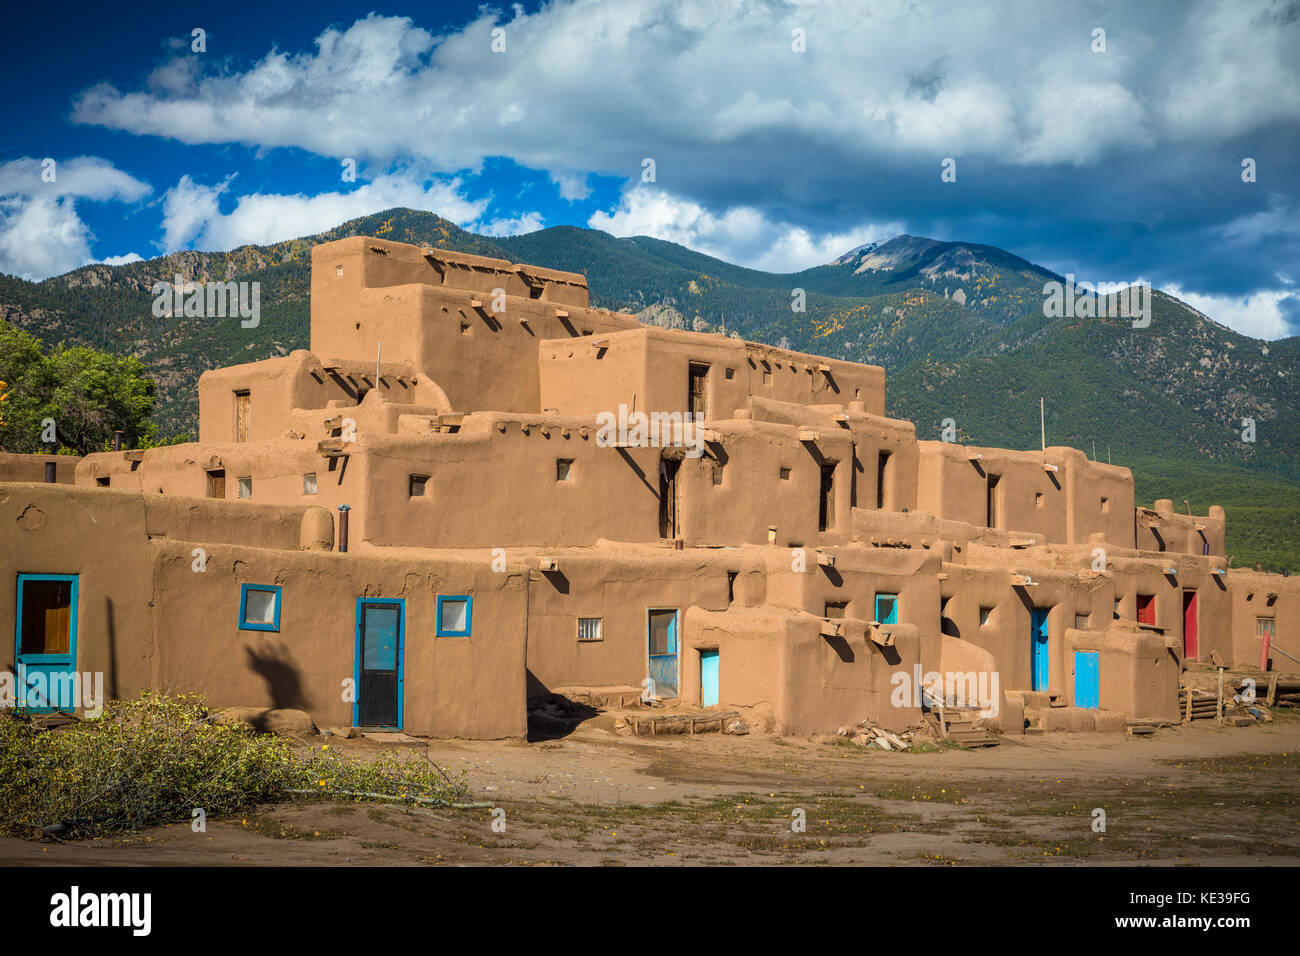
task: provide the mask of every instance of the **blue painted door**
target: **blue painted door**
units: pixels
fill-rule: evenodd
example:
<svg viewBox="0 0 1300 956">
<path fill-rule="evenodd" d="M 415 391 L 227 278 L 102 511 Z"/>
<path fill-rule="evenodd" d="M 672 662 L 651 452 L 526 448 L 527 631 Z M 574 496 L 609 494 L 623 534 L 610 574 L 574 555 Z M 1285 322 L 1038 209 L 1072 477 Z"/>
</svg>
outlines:
<svg viewBox="0 0 1300 956">
<path fill-rule="evenodd" d="M 897 594 L 891 594 L 877 593 L 875 600 L 875 620 L 881 624 L 897 624 L 898 603 Z"/>
<path fill-rule="evenodd" d="M 718 704 L 719 700 L 719 653 L 717 649 L 700 650 L 701 684 L 701 704 L 706 707 Z"/>
<path fill-rule="evenodd" d="M 664 699 L 677 697 L 678 690 L 677 610 L 673 609 L 647 609 L 648 678 L 652 682 L 649 693 Z"/>
<path fill-rule="evenodd" d="M 79 703 L 74 692 L 78 606 L 78 576 L 54 574 L 19 574 L 17 582 L 15 642 L 15 659 L 18 677 L 15 695 L 18 706 L 35 711 L 72 711 Z"/>
<path fill-rule="evenodd" d="M 356 684 L 357 698 L 354 704 L 354 725 L 363 726 L 400 728 L 402 720 L 403 644 L 404 602 L 400 600 L 358 599 L 357 608 Z"/>
<path fill-rule="evenodd" d="M 1032 614 L 1031 640 L 1032 644 L 1032 691 L 1048 691 L 1050 683 L 1050 673 L 1048 631 L 1048 608 L 1034 608 Z"/>
<path fill-rule="evenodd" d="M 1099 706 L 1099 652 L 1076 651 L 1074 655 L 1074 703 L 1075 707 L 1097 709 Z"/>
</svg>

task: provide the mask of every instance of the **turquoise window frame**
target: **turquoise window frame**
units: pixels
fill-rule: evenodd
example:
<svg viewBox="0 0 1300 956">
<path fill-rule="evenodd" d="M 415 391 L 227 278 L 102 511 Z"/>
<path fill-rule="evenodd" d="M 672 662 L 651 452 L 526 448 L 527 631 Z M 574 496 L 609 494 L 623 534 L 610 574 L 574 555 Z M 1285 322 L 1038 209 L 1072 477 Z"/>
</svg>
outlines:
<svg viewBox="0 0 1300 956">
<path fill-rule="evenodd" d="M 473 595 L 439 595 L 437 599 L 436 616 L 436 637 L 467 637 L 471 636 L 472 629 Z M 449 601 L 462 601 L 466 603 L 465 624 L 464 630 L 453 630 L 443 627 L 443 611 L 444 603 Z"/>
<path fill-rule="evenodd" d="M 248 630 L 274 632 L 278 632 L 280 628 L 282 605 L 282 587 L 277 585 L 242 584 L 241 589 L 238 625 L 240 630 Z M 246 619 L 247 596 L 250 591 L 267 591 L 275 593 L 274 618 L 272 623 L 251 622 Z"/>
</svg>

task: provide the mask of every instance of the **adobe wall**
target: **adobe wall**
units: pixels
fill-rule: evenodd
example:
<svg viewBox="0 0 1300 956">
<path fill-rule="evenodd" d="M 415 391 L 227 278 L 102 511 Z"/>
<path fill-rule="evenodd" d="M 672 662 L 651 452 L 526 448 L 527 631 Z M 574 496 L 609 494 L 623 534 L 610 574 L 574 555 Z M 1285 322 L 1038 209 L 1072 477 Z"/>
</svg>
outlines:
<svg viewBox="0 0 1300 956">
<path fill-rule="evenodd" d="M 148 547 L 146 510 L 140 497 L 56 484 L 0 483 L 0 528 L 4 529 L 5 546 L 0 551 L 0 600 L 0 670 L 15 671 L 16 582 L 18 573 L 79 574 L 77 671 L 104 673 L 104 690 L 108 697 L 133 695 L 153 685 L 151 666 L 154 636 L 152 622 L 152 559 Z"/>
<path fill-rule="evenodd" d="M 1153 509 L 1139 508 L 1136 515 L 1136 533 L 1137 547 L 1142 550 L 1188 555 L 1222 556 L 1226 554 L 1226 520 L 1224 510 L 1219 506 L 1210 506 L 1208 516 L 1195 516 L 1177 513 L 1170 499 L 1159 499 Z"/>
<path fill-rule="evenodd" d="M 1077 651 L 1098 653 L 1098 709 L 1175 722 L 1181 719 L 1178 709 L 1178 691 L 1181 668 L 1162 636 L 1130 623 L 1117 622 L 1102 630 L 1082 630 L 1070 628 L 1065 631 L 1063 648 L 1068 670 L 1065 698 L 1072 706 L 1076 706 L 1074 656 Z"/>
<path fill-rule="evenodd" d="M 407 554 L 352 554 L 293 552 L 254 548 L 210 548 L 206 574 L 192 572 L 188 543 L 156 541 L 157 563 L 154 581 L 158 686 L 184 687 L 204 694 L 213 707 L 240 706 L 295 708 L 308 711 L 319 726 L 353 726 L 352 703 L 343 697 L 344 681 L 355 680 L 357 597 L 396 598 L 405 601 L 403 731 L 422 736 L 484 738 L 523 737 L 526 733 L 524 666 L 527 605 L 525 572 L 517 566 L 499 574 L 476 556 Z M 279 632 L 241 630 L 238 625 L 240 584 L 275 584 L 282 588 Z M 436 607 L 438 594 L 473 595 L 471 637 L 436 637 Z"/>
<path fill-rule="evenodd" d="M 1260 662 L 1262 643 L 1257 621 L 1261 617 L 1274 619 L 1274 632 L 1271 642 L 1271 669 L 1295 673 L 1300 671 L 1300 627 L 1300 578 L 1233 568 L 1226 576 L 1231 612 L 1231 649 L 1233 662 L 1239 666 L 1257 667 Z"/>
<path fill-rule="evenodd" d="M 25 454 L 0 452 L 0 482 L 45 482 L 46 462 L 53 462 L 56 467 L 55 475 L 57 484 L 72 484 L 75 480 L 75 469 L 81 457 L 70 455 L 59 455 Z"/>
<path fill-rule="evenodd" d="M 103 673 L 108 697 L 129 697 L 149 688 L 205 693 L 211 706 L 299 707 L 321 724 L 352 725 L 351 704 L 342 698 L 343 680 L 354 674 L 356 601 L 360 595 L 406 600 L 405 730 L 429 736 L 508 737 L 526 734 L 524 695 L 527 606 L 526 570 L 515 564 L 499 573 L 477 555 L 391 550 L 383 554 L 340 554 L 328 551 L 329 542 L 310 538 L 320 509 L 257 505 L 247 502 L 188 501 L 95 488 L 0 483 L 0 526 L 13 529 L 15 547 L 0 549 L 0 576 L 14 582 L 18 573 L 78 574 L 76 670 Z M 279 632 L 242 630 L 238 623 L 241 583 L 277 584 L 282 588 Z M 468 594 L 474 597 L 471 637 L 434 637 L 437 594 Z M 0 669 L 13 670 L 16 588 L 0 588 L 0 616 L 10 637 L 0 643 Z"/>
<path fill-rule="evenodd" d="M 699 703 L 700 651 L 718 650 L 719 701 L 727 705 L 759 708 L 772 713 L 776 733 L 803 734 L 826 732 L 867 719 L 900 731 L 921 718 L 919 708 L 894 706 L 890 699 L 892 673 L 918 660 L 917 640 L 910 630 L 902 627 L 897 645 L 887 653 L 865 638 L 860 624 L 845 629 L 844 636 L 829 637 L 822 635 L 822 622 L 812 615 L 757 608 L 733 608 L 721 613 L 693 607 L 686 613 L 682 681 L 686 703 Z"/>
<path fill-rule="evenodd" d="M 558 571 L 538 571 L 538 556 L 531 554 L 522 559 L 532 567 L 528 623 L 528 663 L 531 697 L 560 686 L 640 686 L 647 673 L 647 613 L 649 609 L 678 609 L 678 646 L 683 647 L 682 618 L 691 606 L 720 611 L 728 607 L 728 571 L 753 571 L 760 566 L 750 549 L 704 554 L 666 549 L 603 547 L 589 550 L 567 549 L 550 553 L 559 563 Z M 577 641 L 578 618 L 602 618 L 600 641 Z M 737 600 L 761 601 L 761 581 L 758 595 L 738 587 Z M 682 684 L 683 694 L 693 689 L 698 700 L 698 671 L 692 684 Z M 680 656 L 679 680 L 685 663 L 684 651 Z M 509 560 L 519 557 L 511 550 Z"/>
<path fill-rule="evenodd" d="M 817 441 L 838 441 L 837 437 L 847 436 L 851 443 L 853 469 L 846 477 L 852 481 L 850 501 L 851 507 L 898 512 L 915 509 L 919 458 L 914 424 L 867 413 L 862 402 L 852 401 L 846 406 L 803 406 L 752 395 L 749 401 L 748 419 L 783 424 L 818 436 Z"/>
<path fill-rule="evenodd" d="M 381 351 L 391 361 L 407 362 L 440 384 L 457 410 L 537 411 L 541 408 L 537 358 L 539 341 L 638 327 L 635 317 L 586 308 L 586 281 L 580 276 L 439 251 L 433 259 L 445 267 L 441 275 L 418 247 L 358 237 L 313 248 L 311 351 L 328 364 L 340 359 L 363 360 Z M 505 289 L 504 310 L 497 311 L 492 289 Z M 541 283 L 541 298 L 531 298 L 528 277 Z"/>
<path fill-rule="evenodd" d="M 1116 545 L 1132 547 L 1134 495 L 1131 474 L 1125 469 L 1089 461 L 1083 453 L 1073 448 L 1051 447 L 1044 452 L 1022 452 L 921 440 L 917 507 L 945 518 L 988 527 L 988 478 L 998 475 L 996 528 L 1042 535 L 1051 543 L 1081 543 L 1097 532 Z"/>
<path fill-rule="evenodd" d="M 541 407 L 563 412 L 592 414 L 617 410 L 620 403 L 645 412 L 689 410 L 689 369 L 691 365 L 708 366 L 704 382 L 708 420 L 732 418 L 754 396 L 806 406 L 862 402 L 867 413 L 884 416 L 884 369 L 758 345 L 724 336 L 642 326 L 631 330 L 594 335 L 589 340 L 566 338 L 539 343 Z"/>
<path fill-rule="evenodd" d="M 416 371 L 410 363 L 384 360 L 380 367 L 381 375 L 376 379 L 374 358 L 367 363 L 364 359 L 325 364 L 313 353 L 298 349 L 286 356 L 204 372 L 199 379 L 199 444 L 235 442 L 236 391 L 249 393 L 249 443 L 281 439 L 292 433 L 314 437 L 320 429 L 318 410 L 330 409 L 346 415 L 364 395 L 367 407 L 382 398 L 390 417 L 409 407 L 432 406 L 438 413 L 450 411 L 450 403 L 438 385 Z M 305 414 L 307 427 L 300 424 Z"/>
<path fill-rule="evenodd" d="M 1109 563 L 1115 578 L 1115 598 L 1118 603 L 1116 614 L 1120 620 L 1135 622 L 1138 617 L 1139 595 L 1150 595 L 1154 600 L 1155 622 L 1169 639 L 1173 653 L 1181 663 L 1185 655 L 1184 595 L 1194 592 L 1196 596 L 1198 642 L 1196 660 L 1210 663 L 1212 652 L 1217 650 L 1224 662 L 1232 660 L 1232 605 L 1224 577 L 1212 571 L 1224 562 L 1184 555 L 1164 555 L 1148 552 L 1110 555 Z"/>
</svg>

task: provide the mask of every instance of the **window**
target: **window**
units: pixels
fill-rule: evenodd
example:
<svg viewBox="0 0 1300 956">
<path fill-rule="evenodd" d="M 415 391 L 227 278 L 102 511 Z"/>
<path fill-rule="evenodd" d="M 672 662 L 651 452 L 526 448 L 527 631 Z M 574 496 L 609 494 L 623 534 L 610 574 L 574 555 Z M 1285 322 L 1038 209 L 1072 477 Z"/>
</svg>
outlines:
<svg viewBox="0 0 1300 956">
<path fill-rule="evenodd" d="M 835 463 L 821 464 L 821 478 L 819 500 L 819 531 L 827 531 L 834 524 L 834 479 Z"/>
<path fill-rule="evenodd" d="M 772 386 L 772 375 L 771 371 L 765 369 L 763 372 L 763 386 Z"/>
<path fill-rule="evenodd" d="M 225 482 L 225 470 L 211 470 L 206 472 L 206 493 L 208 498 L 224 499 L 226 497 Z"/>
<path fill-rule="evenodd" d="M 824 606 L 824 617 L 830 619 L 844 619 L 846 616 L 847 602 L 838 601 L 836 602 L 826 602 Z"/>
<path fill-rule="evenodd" d="M 1256 617 L 1256 629 L 1257 637 L 1263 638 L 1267 636 L 1271 642 L 1275 636 L 1275 618 L 1267 617 Z"/>
<path fill-rule="evenodd" d="M 998 486 L 1000 479 L 1000 475 L 988 474 L 987 478 L 986 499 L 986 526 L 990 528 L 998 527 L 999 518 L 998 499 Z"/>
<path fill-rule="evenodd" d="M 888 463 L 891 456 L 891 451 L 880 451 L 878 455 L 877 470 L 877 510 L 884 510 L 887 498 L 886 493 L 886 480 Z"/>
<path fill-rule="evenodd" d="M 1074 628 L 1078 630 L 1087 630 L 1089 625 L 1090 615 L 1088 614 L 1079 614 L 1077 612 L 1074 616 Z"/>
<path fill-rule="evenodd" d="M 688 402 L 688 410 L 694 417 L 696 421 L 707 420 L 709 416 L 707 389 L 707 377 L 709 365 L 691 363 L 689 367 Z"/>
<path fill-rule="evenodd" d="M 303 495 L 317 495 L 317 477 L 315 473 L 308 473 L 303 476 Z"/>
<path fill-rule="evenodd" d="M 20 655 L 71 655 L 76 626 L 77 580 L 76 575 L 18 574 L 17 610 L 19 626 L 18 645 Z"/>
<path fill-rule="evenodd" d="M 1107 497 L 1101 497 L 1100 504 L 1102 513 L 1109 513 L 1110 509 L 1110 499 Z"/>
<path fill-rule="evenodd" d="M 234 442 L 249 442 L 250 424 L 250 408 L 251 400 L 249 391 L 234 391 L 235 404 L 234 417 Z"/>
<path fill-rule="evenodd" d="M 1035 495 L 1035 506 L 1040 509 L 1044 507 L 1044 494 L 1038 491 Z"/>
<path fill-rule="evenodd" d="M 253 493 L 253 479 L 250 477 L 240 477 L 238 480 L 238 497 L 242 499 L 251 498 Z"/>
<path fill-rule="evenodd" d="M 439 596 L 437 600 L 437 613 L 436 636 L 471 636 L 472 597 L 465 595 Z"/>
<path fill-rule="evenodd" d="M 602 641 L 602 618 L 578 618 L 578 627 L 577 636 L 579 642 Z"/>
<path fill-rule="evenodd" d="M 1156 616 L 1155 599 L 1154 595 L 1144 594 L 1137 594 L 1137 622 L 1152 625 L 1156 625 Z"/>
<path fill-rule="evenodd" d="M 987 625 L 993 609 L 991 606 L 981 606 L 979 609 L 979 623 L 981 627 Z"/>
<path fill-rule="evenodd" d="M 875 599 L 875 619 L 878 624 L 898 624 L 897 614 L 898 606 L 898 596 L 895 594 L 877 593 Z"/>
<path fill-rule="evenodd" d="M 571 477 L 572 466 L 575 460 L 571 459 L 562 459 L 556 459 L 556 481 L 569 481 Z"/>
<path fill-rule="evenodd" d="M 104 477 L 98 477 L 96 480 L 98 486 L 103 487 L 109 487 L 111 479 L 108 475 Z"/>
<path fill-rule="evenodd" d="M 727 571 L 727 598 L 729 606 L 735 599 L 735 582 L 738 576 L 739 571 Z"/>
<path fill-rule="evenodd" d="M 780 467 L 779 471 L 779 475 L 781 480 L 789 480 L 791 473 L 791 469 L 788 467 Z"/>
<path fill-rule="evenodd" d="M 727 368 L 725 371 L 725 378 L 728 380 L 733 380 L 735 376 L 735 370 L 732 368 Z"/>
<path fill-rule="evenodd" d="M 280 621 L 281 587 L 272 585 L 264 585 L 242 584 L 239 614 L 239 629 L 246 630 L 279 631 Z"/>
<path fill-rule="evenodd" d="M 409 479 L 409 497 L 424 497 L 427 493 L 427 483 L 429 479 L 429 475 L 411 475 Z"/>
<path fill-rule="evenodd" d="M 713 485 L 720 486 L 723 484 L 723 463 L 714 459 L 711 467 Z"/>
</svg>

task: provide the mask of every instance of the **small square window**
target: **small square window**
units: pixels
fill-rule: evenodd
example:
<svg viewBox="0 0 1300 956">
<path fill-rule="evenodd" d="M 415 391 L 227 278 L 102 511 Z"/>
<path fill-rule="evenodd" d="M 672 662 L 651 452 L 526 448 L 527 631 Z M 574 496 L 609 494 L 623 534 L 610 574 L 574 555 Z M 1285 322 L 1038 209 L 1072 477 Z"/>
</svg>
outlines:
<svg viewBox="0 0 1300 956">
<path fill-rule="evenodd" d="M 336 265 L 336 277 L 341 277 L 344 273 L 344 269 L 342 265 Z"/>
<path fill-rule="evenodd" d="M 1088 628 L 1090 616 L 1089 614 L 1080 614 L 1076 613 L 1074 617 L 1074 628 L 1078 630 L 1087 630 Z"/>
<path fill-rule="evenodd" d="M 439 596 L 437 602 L 436 636 L 471 636 L 472 597 L 465 595 Z"/>
<path fill-rule="evenodd" d="M 556 481 L 569 481 L 571 477 L 573 459 L 556 459 Z"/>
<path fill-rule="evenodd" d="M 253 481 L 251 477 L 242 477 L 238 479 L 238 498 L 251 498 L 253 491 Z"/>
<path fill-rule="evenodd" d="M 847 602 L 825 602 L 824 609 L 824 617 L 830 619 L 844 619 L 846 616 Z"/>
<path fill-rule="evenodd" d="M 1107 497 L 1101 497 L 1101 509 L 1102 513 L 1109 513 L 1110 509 L 1110 499 Z"/>
<path fill-rule="evenodd" d="M 772 386 L 772 374 L 770 370 L 764 370 L 763 375 L 763 386 Z"/>
<path fill-rule="evenodd" d="M 427 483 L 429 479 L 429 475 L 411 475 L 409 481 L 409 497 L 423 497 L 427 495 Z"/>
<path fill-rule="evenodd" d="M 981 606 L 979 610 L 979 623 L 981 627 L 987 625 L 993 609 L 991 606 Z"/>
<path fill-rule="evenodd" d="M 732 368 L 725 368 L 725 380 L 733 380 L 735 376 L 735 370 Z"/>
<path fill-rule="evenodd" d="M 317 477 L 315 473 L 309 473 L 304 475 L 303 480 L 303 495 L 313 495 L 317 494 Z"/>
<path fill-rule="evenodd" d="M 716 486 L 722 485 L 723 481 L 723 470 L 724 466 L 721 462 L 714 460 L 712 464 L 712 484 Z"/>
<path fill-rule="evenodd" d="M 246 630 L 280 631 L 281 590 L 280 586 L 243 584 L 241 588 L 241 595 L 239 615 L 239 629 Z"/>
<path fill-rule="evenodd" d="M 1035 506 L 1040 509 L 1044 507 L 1044 494 L 1040 492 L 1035 494 Z"/>
<path fill-rule="evenodd" d="M 580 642 L 597 641 L 602 641 L 602 618 L 578 618 L 578 628 L 577 637 Z"/>
<path fill-rule="evenodd" d="M 98 477 L 96 480 L 98 486 L 105 487 L 110 487 L 111 476 L 106 476 L 104 477 Z"/>
<path fill-rule="evenodd" d="M 791 472 L 791 469 L 788 467 L 781 467 L 779 470 L 779 475 L 781 480 L 789 480 Z"/>
</svg>

